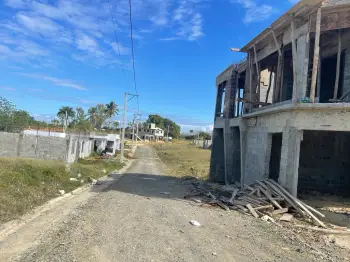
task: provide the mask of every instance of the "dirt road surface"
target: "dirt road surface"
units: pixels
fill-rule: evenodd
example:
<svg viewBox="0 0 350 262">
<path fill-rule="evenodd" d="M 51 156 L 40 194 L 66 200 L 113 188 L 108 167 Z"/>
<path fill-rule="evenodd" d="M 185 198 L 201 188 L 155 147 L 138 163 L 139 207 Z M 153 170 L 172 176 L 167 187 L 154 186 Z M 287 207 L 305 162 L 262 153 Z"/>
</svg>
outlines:
<svg viewBox="0 0 350 262">
<path fill-rule="evenodd" d="M 68 199 L 52 212 L 47 212 L 34 221 L 30 222 L 17 232 L 0 242 L 0 261 L 119 261 L 268 261 L 344 261 L 342 250 L 310 248 L 300 237 L 268 223 L 234 211 L 226 211 L 215 208 L 204 208 L 193 202 L 185 201 L 183 196 L 191 184 L 177 178 L 164 176 L 162 166 L 151 147 L 142 146 L 137 149 L 134 162 L 124 175 L 117 177 L 107 188 L 94 192 L 89 192 Z M 200 227 L 192 226 L 189 222 L 194 219 L 201 223 Z"/>
</svg>

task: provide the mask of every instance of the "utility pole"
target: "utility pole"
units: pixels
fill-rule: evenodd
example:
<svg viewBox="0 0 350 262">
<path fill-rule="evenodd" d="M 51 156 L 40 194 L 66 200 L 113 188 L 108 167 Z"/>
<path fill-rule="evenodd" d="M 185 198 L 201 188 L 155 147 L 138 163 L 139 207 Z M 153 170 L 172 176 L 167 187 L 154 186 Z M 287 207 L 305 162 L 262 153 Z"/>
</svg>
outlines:
<svg viewBox="0 0 350 262">
<path fill-rule="evenodd" d="M 169 124 L 167 127 L 167 142 L 169 142 Z"/>
<path fill-rule="evenodd" d="M 132 124 L 132 144 L 134 144 L 135 134 L 135 122 L 136 114 L 134 114 L 134 116 Z"/>
<path fill-rule="evenodd" d="M 120 159 L 120 163 L 123 163 L 124 161 L 124 152 L 125 134 L 125 129 L 127 118 L 126 114 L 127 110 L 127 104 L 128 103 L 126 102 L 139 95 L 132 94 L 126 93 L 124 95 L 124 112 L 122 128 L 121 146 L 121 152 Z M 128 96 L 130 96 L 132 97 L 128 100 L 127 99 Z"/>
</svg>

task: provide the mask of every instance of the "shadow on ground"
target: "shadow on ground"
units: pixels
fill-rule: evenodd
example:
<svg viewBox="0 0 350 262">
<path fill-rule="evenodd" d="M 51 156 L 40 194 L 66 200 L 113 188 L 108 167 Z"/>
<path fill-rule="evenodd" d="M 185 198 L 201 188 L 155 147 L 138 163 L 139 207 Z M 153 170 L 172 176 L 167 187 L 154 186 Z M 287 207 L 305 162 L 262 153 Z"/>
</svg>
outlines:
<svg viewBox="0 0 350 262">
<path fill-rule="evenodd" d="M 164 198 L 169 199 L 184 200 L 184 196 L 188 193 L 194 188 L 192 182 L 197 181 L 194 179 L 183 179 L 175 177 L 157 175 L 147 174 L 126 173 L 122 175 L 113 175 L 113 180 L 109 186 L 101 190 L 95 189 L 93 187 L 93 191 L 97 191 L 101 193 L 111 191 L 118 191 L 130 194 L 153 198 Z"/>
</svg>

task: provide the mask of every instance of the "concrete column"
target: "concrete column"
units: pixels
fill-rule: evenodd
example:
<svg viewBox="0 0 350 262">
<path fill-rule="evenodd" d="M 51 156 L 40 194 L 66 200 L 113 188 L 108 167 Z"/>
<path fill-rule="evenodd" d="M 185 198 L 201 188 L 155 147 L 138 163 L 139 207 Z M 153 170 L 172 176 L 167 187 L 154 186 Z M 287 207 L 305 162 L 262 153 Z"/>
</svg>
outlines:
<svg viewBox="0 0 350 262">
<path fill-rule="evenodd" d="M 241 167 L 241 178 L 240 182 L 242 187 L 243 187 L 245 183 L 246 171 L 245 167 L 247 154 L 247 129 L 245 121 L 242 119 L 241 118 L 240 127 L 240 141 L 241 155 L 241 159 L 240 163 Z"/>
<path fill-rule="evenodd" d="M 349 91 L 350 89 L 350 50 L 348 49 L 346 50 L 345 51 L 344 71 L 343 84 L 343 88 L 342 95 Z M 350 94 L 344 98 L 344 101 L 350 101 Z"/>
<path fill-rule="evenodd" d="M 233 139 L 231 130 L 229 124 L 229 120 L 225 120 L 224 131 L 224 148 L 225 168 L 225 184 L 232 182 L 233 178 Z"/>
<path fill-rule="evenodd" d="M 296 79 L 293 81 L 296 81 L 296 85 L 293 86 L 297 89 L 293 92 L 294 98 L 293 96 L 293 101 L 299 101 L 303 98 L 305 97 L 306 92 L 307 82 L 308 72 L 309 44 L 307 41 L 307 37 L 308 36 L 304 35 L 297 39 L 297 43 L 296 64 Z"/>
<path fill-rule="evenodd" d="M 286 126 L 283 131 L 282 146 L 281 155 L 280 168 L 279 183 L 290 192 L 293 196 L 297 196 L 298 175 L 299 163 L 300 149 L 300 145 L 302 138 L 302 134 L 303 134 L 302 130 L 298 130 L 295 128 Z"/>
<path fill-rule="evenodd" d="M 211 181 L 220 182 L 225 182 L 225 160 L 224 155 L 225 157 L 224 150 L 224 130 L 219 128 L 214 128 L 213 133 L 213 137 L 212 135 L 213 141 L 211 155 L 210 166 L 210 170 L 209 177 Z"/>
</svg>

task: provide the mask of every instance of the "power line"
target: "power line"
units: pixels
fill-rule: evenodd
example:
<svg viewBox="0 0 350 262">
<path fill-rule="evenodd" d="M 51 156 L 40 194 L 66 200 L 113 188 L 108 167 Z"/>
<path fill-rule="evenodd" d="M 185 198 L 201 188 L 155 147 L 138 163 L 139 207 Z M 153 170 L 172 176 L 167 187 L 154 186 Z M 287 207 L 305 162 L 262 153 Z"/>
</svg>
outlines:
<svg viewBox="0 0 350 262">
<path fill-rule="evenodd" d="M 135 63 L 134 49 L 133 32 L 132 15 L 132 7 L 131 0 L 129 0 L 129 9 L 130 27 L 130 38 L 131 42 L 132 56 L 133 72 L 134 84 L 135 92 L 136 96 L 138 93 L 137 88 L 136 76 Z M 138 110 L 139 112 L 139 100 L 138 96 L 137 95 L 137 99 Z"/>
<path fill-rule="evenodd" d="M 113 26 L 114 34 L 117 47 L 118 53 L 118 54 L 121 60 L 121 55 L 119 42 L 116 30 L 116 27 L 115 18 L 113 14 L 112 5 L 110 0 L 108 0 L 109 4 L 110 13 Z M 125 66 L 124 68 L 123 64 L 122 62 L 121 67 L 122 67 L 125 79 L 126 80 L 127 80 Z"/>
</svg>

